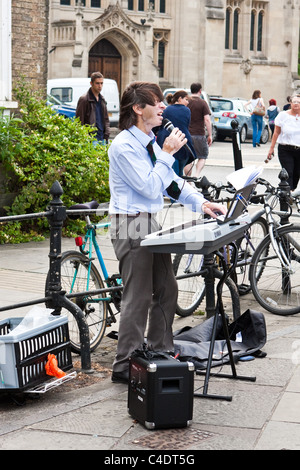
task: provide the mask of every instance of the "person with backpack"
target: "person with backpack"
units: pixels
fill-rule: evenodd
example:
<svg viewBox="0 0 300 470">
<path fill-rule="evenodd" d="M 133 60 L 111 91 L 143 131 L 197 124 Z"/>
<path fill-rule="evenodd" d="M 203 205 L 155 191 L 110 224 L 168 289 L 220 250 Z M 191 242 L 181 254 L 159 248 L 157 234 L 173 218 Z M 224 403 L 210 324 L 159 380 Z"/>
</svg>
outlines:
<svg viewBox="0 0 300 470">
<path fill-rule="evenodd" d="M 278 107 L 275 99 L 270 99 L 269 102 L 269 107 L 267 108 L 266 117 L 268 118 L 269 126 L 273 137 L 275 126 L 275 122 L 274 124 L 275 119 L 279 113 L 280 112 L 280 108 Z"/>
</svg>

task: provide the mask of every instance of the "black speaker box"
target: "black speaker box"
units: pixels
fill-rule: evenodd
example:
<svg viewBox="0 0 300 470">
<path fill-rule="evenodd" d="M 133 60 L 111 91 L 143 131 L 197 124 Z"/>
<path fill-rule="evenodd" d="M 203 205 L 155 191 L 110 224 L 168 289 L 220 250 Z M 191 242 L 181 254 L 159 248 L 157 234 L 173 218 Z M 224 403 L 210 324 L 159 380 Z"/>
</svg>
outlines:
<svg viewBox="0 0 300 470">
<path fill-rule="evenodd" d="M 142 424 L 148 429 L 186 427 L 191 423 L 193 414 L 194 378 L 194 364 L 189 362 L 180 362 L 173 357 L 166 353 L 138 353 L 134 352 L 130 359 L 128 395 L 128 410 L 130 415 Z"/>
</svg>

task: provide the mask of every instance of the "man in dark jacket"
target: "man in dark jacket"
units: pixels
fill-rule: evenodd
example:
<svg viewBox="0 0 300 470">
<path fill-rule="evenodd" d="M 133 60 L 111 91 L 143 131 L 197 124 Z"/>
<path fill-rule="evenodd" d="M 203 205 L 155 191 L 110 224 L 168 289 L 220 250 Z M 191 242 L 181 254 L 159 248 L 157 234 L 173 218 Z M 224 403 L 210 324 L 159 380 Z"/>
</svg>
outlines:
<svg viewBox="0 0 300 470">
<path fill-rule="evenodd" d="M 104 79 L 103 75 L 99 72 L 96 72 L 91 75 L 91 87 L 88 92 L 79 98 L 76 111 L 76 117 L 78 117 L 83 125 L 89 125 L 95 127 L 95 136 L 98 142 L 108 141 L 110 133 L 110 126 L 106 102 L 101 93 L 103 87 Z"/>
</svg>

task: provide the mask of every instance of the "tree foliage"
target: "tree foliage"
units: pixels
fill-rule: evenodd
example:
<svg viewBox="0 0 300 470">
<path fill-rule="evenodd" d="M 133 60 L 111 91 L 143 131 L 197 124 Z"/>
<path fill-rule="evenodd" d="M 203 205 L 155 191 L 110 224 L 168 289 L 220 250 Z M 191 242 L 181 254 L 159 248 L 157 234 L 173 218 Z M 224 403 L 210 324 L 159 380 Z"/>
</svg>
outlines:
<svg viewBox="0 0 300 470">
<path fill-rule="evenodd" d="M 19 104 L 19 112 L 17 116 L 7 117 L 0 113 L 0 161 L 4 165 L 7 176 L 6 181 L 6 191 L 17 191 L 17 195 L 10 207 L 5 208 L 8 215 L 18 215 L 45 211 L 51 199 L 49 191 L 53 183 L 58 179 L 64 191 L 62 198 L 63 203 L 67 207 L 75 203 L 84 202 L 96 199 L 99 203 L 109 201 L 109 192 L 108 175 L 109 165 L 107 151 L 108 145 L 93 145 L 94 139 L 89 126 L 82 126 L 78 119 L 69 119 L 54 112 L 38 94 L 32 91 L 29 85 L 22 80 L 14 91 L 16 100 Z M 44 234 L 49 228 L 47 219 L 38 219 L 29 222 L 13 224 L 10 228 L 5 224 L 0 224 L 0 243 L 13 243 Z M 70 233 L 74 225 L 74 221 L 67 220 L 65 233 Z"/>
</svg>

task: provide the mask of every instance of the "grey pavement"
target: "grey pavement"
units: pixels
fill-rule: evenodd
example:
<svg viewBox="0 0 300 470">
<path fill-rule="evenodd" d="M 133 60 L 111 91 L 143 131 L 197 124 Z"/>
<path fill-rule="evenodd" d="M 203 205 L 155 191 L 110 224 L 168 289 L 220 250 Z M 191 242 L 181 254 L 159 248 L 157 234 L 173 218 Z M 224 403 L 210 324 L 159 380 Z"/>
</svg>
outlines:
<svg viewBox="0 0 300 470">
<path fill-rule="evenodd" d="M 177 429 L 148 430 L 128 414 L 127 403 L 128 392 L 126 385 L 111 383 L 110 373 L 116 348 L 116 340 L 106 336 L 91 357 L 94 373 L 86 376 L 80 371 L 80 357 L 74 355 L 73 362 L 79 376 L 72 381 L 41 395 L 35 400 L 27 397 L 23 406 L 19 406 L 4 393 L 0 394 L 0 450 L 102 450 L 105 463 L 113 463 L 113 459 L 128 450 L 127 456 L 138 456 L 140 465 L 155 451 L 169 455 L 197 455 L 198 450 L 278 450 L 283 449 L 300 450 L 300 314 L 286 317 L 273 315 L 261 309 L 250 293 L 240 299 L 242 312 L 250 308 L 265 314 L 268 338 L 264 350 L 268 356 L 247 362 L 238 361 L 236 368 L 239 375 L 257 377 L 255 382 L 216 377 L 217 370 L 212 369 L 208 390 L 210 394 L 232 395 L 232 401 L 194 397 L 193 421 L 189 427 Z M 49 262 L 49 240 L 42 242 L 17 245 L 0 246 L 0 307 L 44 297 L 44 284 Z M 101 234 L 101 246 L 110 271 L 117 272 L 117 263 L 108 237 Z M 211 162 L 207 164 L 205 171 L 210 178 L 216 175 L 216 167 L 231 171 L 230 164 L 218 163 L 218 147 L 211 151 Z M 195 326 L 204 321 L 206 316 L 195 315 L 185 318 L 175 317 L 174 330 L 187 326 Z M 167 214 L 166 225 L 190 216 L 177 207 Z M 0 313 L 0 320 L 13 316 L 23 316 L 29 307 Z M 195 375 L 195 391 L 199 391 L 203 385 L 203 376 Z M 74 248 L 74 240 L 63 239 L 62 250 Z M 275 164 L 267 169 L 275 180 L 280 167 Z M 232 314 L 230 301 L 224 293 L 225 313 Z M 225 365 L 221 371 L 230 373 L 230 365 Z M 107 329 L 106 333 L 119 328 L 117 324 Z M 257 157 L 257 153 L 247 161 Z M 85 381 L 80 385 L 82 376 Z M 263 158 L 263 150 L 259 149 Z"/>
</svg>

